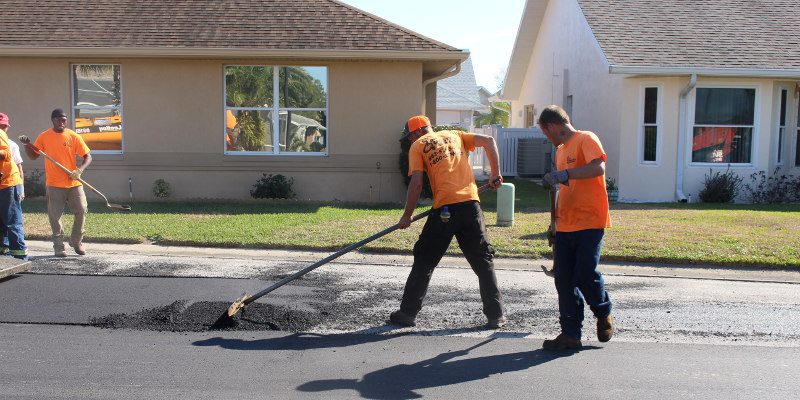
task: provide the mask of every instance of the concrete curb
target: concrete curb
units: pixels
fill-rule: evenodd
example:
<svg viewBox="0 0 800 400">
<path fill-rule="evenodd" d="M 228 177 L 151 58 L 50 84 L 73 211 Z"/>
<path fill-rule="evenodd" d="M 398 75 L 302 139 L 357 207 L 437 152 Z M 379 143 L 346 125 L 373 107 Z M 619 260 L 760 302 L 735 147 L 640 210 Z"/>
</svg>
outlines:
<svg viewBox="0 0 800 400">
<path fill-rule="evenodd" d="M 618 263 L 601 263 L 600 269 L 605 274 L 611 275 L 695 279 L 785 283 L 800 284 L 800 270 L 757 268 L 743 268 L 694 265 L 685 265 Z M 170 246 L 164 246 L 149 244 L 125 244 L 89 243 L 85 246 L 90 254 L 128 254 L 198 258 L 283 260 L 288 261 L 313 263 L 329 255 L 334 252 L 323 252 L 279 250 Z M 413 256 L 402 254 L 380 254 L 352 252 L 340 257 L 333 262 L 340 263 L 381 265 L 408 267 L 413 263 Z M 535 273 L 541 273 L 541 265 L 551 266 L 553 261 L 546 259 L 532 260 L 528 259 L 496 258 L 495 263 L 496 270 L 529 270 Z M 46 255 L 52 253 L 52 246 L 50 242 L 31 240 L 26 242 L 32 255 L 41 254 Z M 440 263 L 440 268 L 470 268 L 463 257 L 445 256 Z"/>
</svg>

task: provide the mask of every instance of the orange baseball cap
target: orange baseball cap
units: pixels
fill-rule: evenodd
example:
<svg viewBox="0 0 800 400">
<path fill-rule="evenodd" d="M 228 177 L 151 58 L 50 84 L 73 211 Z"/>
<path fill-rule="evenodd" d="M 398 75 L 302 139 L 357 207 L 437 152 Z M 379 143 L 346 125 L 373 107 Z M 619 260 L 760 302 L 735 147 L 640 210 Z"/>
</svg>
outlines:
<svg viewBox="0 0 800 400">
<path fill-rule="evenodd" d="M 423 127 L 427 126 L 431 126 L 430 119 L 426 116 L 422 115 L 418 115 L 410 118 L 407 122 L 408 130 L 409 133 L 413 132 Z"/>
</svg>

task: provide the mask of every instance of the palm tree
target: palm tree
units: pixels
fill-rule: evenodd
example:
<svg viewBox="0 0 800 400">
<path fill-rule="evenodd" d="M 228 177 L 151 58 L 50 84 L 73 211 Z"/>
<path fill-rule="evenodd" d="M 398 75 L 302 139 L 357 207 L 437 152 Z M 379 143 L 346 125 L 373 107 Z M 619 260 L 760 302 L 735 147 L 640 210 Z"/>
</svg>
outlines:
<svg viewBox="0 0 800 400">
<path fill-rule="evenodd" d="M 272 67 L 266 66 L 231 66 L 226 68 L 226 106 L 231 107 L 273 107 L 273 76 Z M 246 151 L 264 151 L 267 126 L 265 122 L 257 110 L 237 110 L 236 115 L 239 132 L 236 144 Z"/>
<path fill-rule="evenodd" d="M 482 113 L 477 116 L 475 120 L 476 126 L 493 125 L 498 124 L 504 127 L 508 127 L 508 122 L 510 111 L 510 103 L 506 102 L 492 102 L 490 105 L 490 111 L 487 113 Z"/>
</svg>

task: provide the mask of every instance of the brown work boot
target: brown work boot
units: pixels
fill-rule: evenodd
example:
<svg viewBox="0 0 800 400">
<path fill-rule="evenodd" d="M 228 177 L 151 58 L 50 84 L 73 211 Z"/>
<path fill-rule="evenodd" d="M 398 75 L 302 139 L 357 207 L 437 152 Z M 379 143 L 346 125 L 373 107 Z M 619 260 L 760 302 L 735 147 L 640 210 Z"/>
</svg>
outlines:
<svg viewBox="0 0 800 400">
<path fill-rule="evenodd" d="M 73 247 L 74 250 L 76 254 L 80 255 L 84 255 L 86 254 L 85 249 L 82 244 L 83 243 L 73 243 L 71 240 L 70 242 L 70 246 Z"/>
<path fill-rule="evenodd" d="M 608 316 L 602 318 L 598 318 L 597 323 L 597 337 L 600 342 L 608 342 L 612 337 L 615 331 L 615 327 L 612 316 L 608 314 Z"/>
<path fill-rule="evenodd" d="M 402 326 L 407 327 L 411 327 L 415 326 L 415 317 L 411 316 L 407 314 L 401 310 L 398 310 L 390 314 L 389 318 L 389 322 Z"/>
<path fill-rule="evenodd" d="M 561 332 L 555 339 L 544 340 L 542 348 L 546 350 L 562 350 L 579 349 L 582 345 L 581 341 L 577 339 L 572 338 L 568 336 Z"/>
</svg>

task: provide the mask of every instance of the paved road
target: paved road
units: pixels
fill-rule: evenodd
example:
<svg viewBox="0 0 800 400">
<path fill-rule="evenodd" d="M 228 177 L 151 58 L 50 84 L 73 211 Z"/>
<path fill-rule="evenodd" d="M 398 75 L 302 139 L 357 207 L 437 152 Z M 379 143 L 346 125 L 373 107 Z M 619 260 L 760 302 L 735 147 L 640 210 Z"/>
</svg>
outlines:
<svg viewBox="0 0 800 400">
<path fill-rule="evenodd" d="M 669 278 L 650 273 L 650 268 L 604 265 L 620 331 L 610 344 L 593 343 L 593 320 L 588 317 L 584 351 L 563 355 L 540 351 L 541 340 L 557 333 L 556 299 L 551 280 L 537 271 L 538 263 L 498 262 L 498 274 L 511 324 L 498 332 L 484 329 L 475 277 L 460 259 L 446 259 L 436 273 L 417 327 L 400 329 L 384 324 L 387 314 L 397 307 L 408 268 L 408 257 L 350 255 L 268 295 L 247 310 L 253 319 L 264 306 L 283 310 L 304 334 L 270 331 L 274 324 L 249 325 L 249 331 L 208 332 L 205 326 L 219 314 L 199 306 L 226 305 L 244 291 L 255 291 L 325 255 L 320 254 L 97 245 L 89 257 L 50 258 L 45 243 L 33 243 L 33 269 L 0 284 L 0 398 L 368 398 L 372 399 L 505 397 L 510 398 L 795 398 L 800 385 L 794 376 L 800 367 L 800 296 L 795 273 L 786 271 L 734 273 L 728 270 L 670 269 Z M 102 329 L 87 325 L 108 320 L 110 315 L 126 317 L 123 326 L 137 329 Z"/>
<path fill-rule="evenodd" d="M 396 335 L 391 332 L 342 335 L 302 335 L 272 332 L 184 333 L 180 334 L 74 327 L 0 324 L 3 343 L 0 348 L 0 399 L 92 399 L 125 398 L 148 399 L 230 399 L 253 398 L 284 399 L 407 399 L 411 398 L 456 399 L 488 398 L 527 399 L 537 398 L 656 399 L 795 399 L 800 386 L 796 378 L 800 349 L 757 347 L 613 342 L 603 347 L 590 346 L 577 353 L 556 353 L 539 350 L 540 341 L 505 337 L 500 333 L 488 338 L 445 336 Z"/>
</svg>

